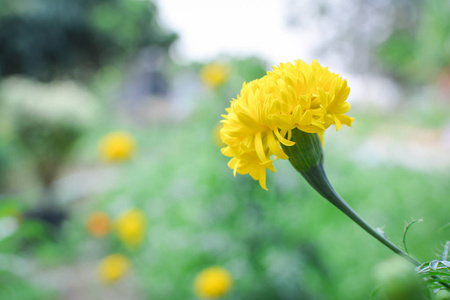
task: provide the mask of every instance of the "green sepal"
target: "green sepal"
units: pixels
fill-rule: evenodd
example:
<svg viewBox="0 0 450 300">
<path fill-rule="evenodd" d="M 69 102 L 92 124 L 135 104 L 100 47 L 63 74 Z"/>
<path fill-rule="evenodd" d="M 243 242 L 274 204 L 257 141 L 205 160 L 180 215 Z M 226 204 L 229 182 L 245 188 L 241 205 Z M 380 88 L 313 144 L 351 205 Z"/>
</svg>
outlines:
<svg viewBox="0 0 450 300">
<path fill-rule="evenodd" d="M 294 167 L 298 172 L 303 173 L 309 171 L 313 167 L 317 166 L 323 163 L 323 152 L 321 142 L 317 133 L 306 133 L 296 128 L 292 130 L 292 134 L 291 141 L 296 143 L 292 146 L 286 146 L 282 144 L 282 148 L 283 150 L 289 158 L 289 160 Z"/>
</svg>

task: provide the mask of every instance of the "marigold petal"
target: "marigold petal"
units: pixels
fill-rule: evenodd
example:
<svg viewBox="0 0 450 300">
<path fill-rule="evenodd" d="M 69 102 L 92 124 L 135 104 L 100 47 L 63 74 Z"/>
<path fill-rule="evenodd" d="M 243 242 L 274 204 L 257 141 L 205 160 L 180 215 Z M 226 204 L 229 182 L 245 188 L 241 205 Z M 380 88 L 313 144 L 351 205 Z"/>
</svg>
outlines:
<svg viewBox="0 0 450 300">
<path fill-rule="evenodd" d="M 269 133 L 267 137 L 267 141 L 270 151 L 279 158 L 282 159 L 288 159 L 288 157 L 281 148 L 277 142 L 275 138 L 272 133 Z"/>
<path fill-rule="evenodd" d="M 292 129 L 293 127 L 293 126 L 290 119 L 291 117 L 288 115 L 274 115 L 276 114 L 268 116 L 270 117 L 268 118 L 273 121 L 276 126 L 281 129 L 288 130 Z"/>
<path fill-rule="evenodd" d="M 286 139 L 279 133 L 277 129 L 276 129 L 273 131 L 280 142 L 284 145 L 288 146 L 292 146 L 296 143 L 295 142 L 290 141 Z"/>
<path fill-rule="evenodd" d="M 287 133 L 287 139 L 290 140 L 291 140 L 292 136 L 292 130 L 289 130 Z"/>
<path fill-rule="evenodd" d="M 292 120 L 294 123 L 301 119 L 302 113 L 302 107 L 301 105 L 297 105 L 294 109 L 292 113 Z"/>
<path fill-rule="evenodd" d="M 243 111 L 242 112 L 238 112 L 236 113 L 237 117 L 246 127 L 251 128 L 258 131 L 263 131 L 267 130 L 267 128 L 260 124 L 252 115 L 252 114 L 246 107 L 242 105 L 238 108 Z"/>
<path fill-rule="evenodd" d="M 352 125 L 353 120 L 354 122 L 354 118 L 348 116 L 343 114 L 338 114 L 340 115 L 335 115 L 338 117 L 342 124 L 344 124 L 351 127 Z"/>
<path fill-rule="evenodd" d="M 305 132 L 310 133 L 317 133 L 323 131 L 322 129 L 315 126 L 297 126 L 298 129 Z"/>
<path fill-rule="evenodd" d="M 333 108 L 332 112 L 336 114 L 342 114 L 348 112 L 350 110 L 351 106 L 349 103 L 345 102 L 344 102 L 337 105 Z"/>
<path fill-rule="evenodd" d="M 261 132 L 259 132 L 255 135 L 254 140 L 256 153 L 259 159 L 262 163 L 264 163 L 268 160 L 265 153 L 263 144 L 262 140 L 262 136 Z"/>
<path fill-rule="evenodd" d="M 341 128 L 341 122 L 338 117 L 337 118 L 334 114 L 334 120 L 336 128 L 336 131 L 339 131 Z"/>
<path fill-rule="evenodd" d="M 320 139 L 322 146 L 324 146 L 324 131 L 320 131 L 322 132 L 318 132 L 318 135 Z"/>
<path fill-rule="evenodd" d="M 258 173 L 258 178 L 260 185 L 264 190 L 268 190 L 266 186 L 266 173 L 264 169 L 262 172 L 261 170 L 259 175 Z"/>
<path fill-rule="evenodd" d="M 299 125 L 310 125 L 312 121 L 312 112 L 308 110 L 308 111 L 305 112 L 300 120 Z"/>
</svg>

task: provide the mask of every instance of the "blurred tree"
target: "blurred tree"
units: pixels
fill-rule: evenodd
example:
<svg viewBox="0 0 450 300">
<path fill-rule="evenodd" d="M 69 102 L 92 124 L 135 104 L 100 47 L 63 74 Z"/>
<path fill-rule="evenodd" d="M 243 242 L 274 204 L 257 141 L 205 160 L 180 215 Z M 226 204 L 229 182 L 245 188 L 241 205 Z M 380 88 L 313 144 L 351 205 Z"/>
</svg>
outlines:
<svg viewBox="0 0 450 300">
<path fill-rule="evenodd" d="M 287 25 L 303 30 L 307 33 L 314 32 L 317 46 L 313 52 L 320 57 L 338 57 L 339 61 L 345 64 L 355 71 L 363 73 L 389 72 L 392 76 L 397 71 L 399 66 L 412 59 L 412 41 L 417 34 L 422 17 L 422 7 L 426 1 L 420 0 L 410 1 L 406 0 L 366 1 L 360 0 L 340 1 L 326 0 L 299 2 L 294 0 L 290 0 L 287 5 L 286 18 Z"/>
<path fill-rule="evenodd" d="M 357 72 L 386 73 L 403 85 L 415 82 L 425 82 L 434 80 L 439 76 L 448 78 L 450 58 L 450 3 L 445 0 L 428 1 L 420 0 L 409 1 L 405 0 L 367 1 L 360 0 L 342 1 L 325 0 L 300 2 L 291 0 L 286 7 L 286 19 L 289 26 L 316 33 L 320 40 L 314 52 L 319 56 L 338 56 L 341 61 Z"/>
<path fill-rule="evenodd" d="M 61 1 L 56 2 L 49 0 L 2 0 L 0 16 L 0 77 L 16 74 L 27 75 L 43 81 L 48 81 L 63 76 L 87 80 L 91 73 L 103 65 L 110 63 L 116 59 L 126 59 L 137 53 L 142 47 L 155 46 L 162 48 L 167 53 L 169 47 L 176 39 L 176 34 L 164 31 L 158 23 L 156 6 L 149 0 L 144 1 L 130 0 L 83 0 Z"/>
<path fill-rule="evenodd" d="M 393 75 L 402 80 L 409 81 L 426 81 L 429 79 L 435 79 L 446 67 L 450 66 L 450 5 L 448 1 L 440 0 L 434 1 L 425 1 L 416 6 L 420 12 L 420 16 L 417 20 L 416 24 L 412 29 L 399 26 L 393 28 L 392 32 L 388 38 L 380 45 L 378 54 L 383 64 Z"/>
</svg>

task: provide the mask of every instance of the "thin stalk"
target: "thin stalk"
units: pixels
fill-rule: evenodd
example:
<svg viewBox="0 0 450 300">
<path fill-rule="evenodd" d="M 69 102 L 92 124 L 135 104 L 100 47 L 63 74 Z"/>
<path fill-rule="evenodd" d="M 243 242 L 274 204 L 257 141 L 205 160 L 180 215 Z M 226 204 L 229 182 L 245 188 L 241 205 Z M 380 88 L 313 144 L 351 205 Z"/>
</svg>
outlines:
<svg viewBox="0 0 450 300">
<path fill-rule="evenodd" d="M 323 164 L 319 164 L 318 166 L 313 167 L 307 172 L 301 172 L 301 173 L 312 187 L 335 206 L 350 218 L 368 233 L 394 252 L 409 261 L 417 267 L 421 265 L 419 262 L 410 256 L 382 235 L 361 218 L 342 198 L 334 189 L 330 183 L 323 168 Z M 450 285 L 444 282 L 440 281 L 440 277 L 434 275 L 430 277 L 435 280 L 441 285 L 450 290 Z"/>
<path fill-rule="evenodd" d="M 394 252 L 403 257 L 415 265 L 420 266 L 419 262 L 410 256 L 382 235 L 361 218 L 340 196 L 333 188 L 328 179 L 323 168 L 323 163 L 311 168 L 306 172 L 301 172 L 301 173 L 312 187 L 335 206 L 350 218 L 368 233 Z"/>
</svg>

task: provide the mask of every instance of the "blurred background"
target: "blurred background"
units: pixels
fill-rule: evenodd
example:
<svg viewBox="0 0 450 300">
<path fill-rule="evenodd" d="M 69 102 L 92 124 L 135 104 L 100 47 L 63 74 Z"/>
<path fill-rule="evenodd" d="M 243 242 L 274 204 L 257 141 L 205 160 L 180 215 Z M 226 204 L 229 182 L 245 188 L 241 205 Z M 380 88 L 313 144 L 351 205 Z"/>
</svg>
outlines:
<svg viewBox="0 0 450 300">
<path fill-rule="evenodd" d="M 230 100 L 238 94 L 243 83 L 263 76 L 272 65 L 301 59 L 309 63 L 313 58 L 348 80 L 354 125 L 337 133 L 330 129 L 325 136 L 325 169 L 338 192 L 372 226 L 381 228 L 394 243 L 401 246 L 405 224 L 421 218 L 409 231 L 405 243 L 410 254 L 422 262 L 437 259 L 450 235 L 449 219 L 450 165 L 450 1 L 398 0 L 368 1 L 306 0 L 253 1 L 247 0 L 188 1 L 168 0 L 0 0 L 0 299 L 252 299 L 369 299 L 388 273 L 382 270 L 393 254 L 314 192 L 285 160 L 276 161 L 277 173 L 268 174 L 268 192 L 248 176 L 233 176 L 220 149 L 219 122 Z"/>
</svg>

